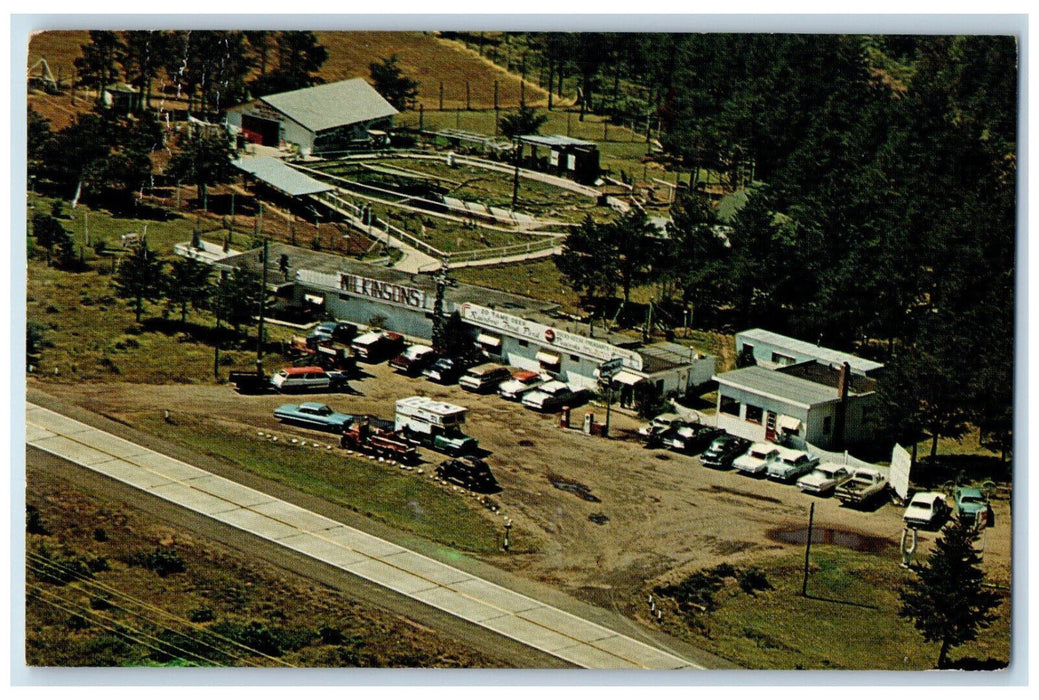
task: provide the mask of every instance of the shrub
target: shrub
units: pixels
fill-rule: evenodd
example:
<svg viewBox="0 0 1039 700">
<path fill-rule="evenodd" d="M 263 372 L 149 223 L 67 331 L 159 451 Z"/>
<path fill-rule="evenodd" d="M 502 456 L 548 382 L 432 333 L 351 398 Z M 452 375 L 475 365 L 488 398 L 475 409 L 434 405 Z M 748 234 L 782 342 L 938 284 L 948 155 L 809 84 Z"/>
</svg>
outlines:
<svg viewBox="0 0 1039 700">
<path fill-rule="evenodd" d="M 138 552 L 129 556 L 126 562 L 133 566 L 141 566 L 155 572 L 162 577 L 175 573 L 180 573 L 186 571 L 186 565 L 183 559 L 173 547 L 158 547 L 150 552 Z"/>
<path fill-rule="evenodd" d="M 200 623 L 209 622 L 215 619 L 215 613 L 210 607 L 204 607 L 193 609 L 188 614 L 188 619 L 193 622 Z"/>
<path fill-rule="evenodd" d="M 38 509 L 32 505 L 26 505 L 26 531 L 31 534 L 44 535 L 49 534 L 42 522 L 42 517 Z"/>
</svg>

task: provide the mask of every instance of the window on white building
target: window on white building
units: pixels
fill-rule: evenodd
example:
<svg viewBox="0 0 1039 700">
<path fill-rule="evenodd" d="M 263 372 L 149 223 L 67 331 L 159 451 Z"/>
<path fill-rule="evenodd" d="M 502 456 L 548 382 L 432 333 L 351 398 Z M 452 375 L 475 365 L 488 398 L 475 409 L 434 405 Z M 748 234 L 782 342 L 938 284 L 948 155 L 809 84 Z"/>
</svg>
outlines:
<svg viewBox="0 0 1039 700">
<path fill-rule="evenodd" d="M 732 397 L 721 396 L 720 400 L 719 411 L 722 413 L 738 417 L 740 413 L 740 402 Z"/>
<path fill-rule="evenodd" d="M 746 415 L 745 417 L 746 421 L 754 423 L 761 424 L 763 419 L 763 409 L 760 407 L 748 404 L 746 408 Z"/>
</svg>

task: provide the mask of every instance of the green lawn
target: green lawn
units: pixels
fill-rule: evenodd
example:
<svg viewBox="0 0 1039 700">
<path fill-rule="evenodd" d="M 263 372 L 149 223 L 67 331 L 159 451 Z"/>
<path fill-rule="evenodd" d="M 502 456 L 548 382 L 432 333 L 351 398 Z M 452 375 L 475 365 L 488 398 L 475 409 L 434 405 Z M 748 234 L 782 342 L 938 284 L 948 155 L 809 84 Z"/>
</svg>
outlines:
<svg viewBox="0 0 1039 700">
<path fill-rule="evenodd" d="M 935 668 L 939 644 L 925 643 L 910 621 L 898 617 L 898 589 L 913 573 L 899 567 L 896 549 L 890 548 L 879 554 L 860 553 L 838 546 L 814 545 L 811 551 L 811 569 L 806 598 L 801 596 L 803 554 L 789 555 L 761 565 L 774 589 L 750 595 L 732 584 L 714 596 L 719 608 L 709 612 L 692 611 L 686 615 L 665 601 L 664 630 L 747 668 L 774 669 L 920 670 Z M 977 641 L 951 650 L 952 661 L 967 659 L 1008 661 L 1010 652 L 1010 604 L 1008 595 L 999 610 L 999 618 L 990 629 L 982 630 Z"/>
<path fill-rule="evenodd" d="M 500 548 L 502 531 L 491 514 L 472 497 L 437 484 L 427 477 L 432 465 L 425 465 L 426 473 L 422 475 L 365 458 L 349 457 L 339 447 L 332 450 L 273 443 L 260 437 L 244 437 L 204 418 L 185 417 L 174 427 L 158 417 L 146 416 L 136 427 L 232 464 L 248 472 L 273 480 L 436 543 L 474 553 L 494 553 Z M 520 532 L 519 548 L 529 547 L 530 540 Z M 334 440 L 330 435 L 318 441 L 327 444 Z"/>
</svg>

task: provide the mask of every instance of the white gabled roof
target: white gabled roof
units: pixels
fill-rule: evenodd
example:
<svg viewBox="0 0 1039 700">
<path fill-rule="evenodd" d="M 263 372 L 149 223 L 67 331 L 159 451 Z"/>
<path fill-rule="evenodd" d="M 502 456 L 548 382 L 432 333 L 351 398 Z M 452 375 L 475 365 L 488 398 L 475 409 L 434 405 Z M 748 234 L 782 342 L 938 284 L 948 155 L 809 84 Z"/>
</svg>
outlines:
<svg viewBox="0 0 1039 700">
<path fill-rule="evenodd" d="M 399 112 L 361 77 L 347 80 L 265 96 L 261 100 L 311 131 L 317 132 L 333 128 L 394 116 Z"/>
</svg>

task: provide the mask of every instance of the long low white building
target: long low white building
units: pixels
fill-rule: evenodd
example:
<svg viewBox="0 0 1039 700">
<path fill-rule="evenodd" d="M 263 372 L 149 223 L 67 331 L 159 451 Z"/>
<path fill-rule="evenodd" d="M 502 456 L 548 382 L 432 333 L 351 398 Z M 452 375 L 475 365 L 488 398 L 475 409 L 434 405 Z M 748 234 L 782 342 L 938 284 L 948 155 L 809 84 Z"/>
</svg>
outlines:
<svg viewBox="0 0 1039 700">
<path fill-rule="evenodd" d="M 692 348 L 674 343 L 642 344 L 638 338 L 617 334 L 596 338 L 586 322 L 577 322 L 559 313 L 556 305 L 473 285 L 451 284 L 445 290 L 444 313 L 457 312 L 475 341 L 490 359 L 519 368 L 551 372 L 575 387 L 596 389 L 602 363 L 619 359 L 623 367 L 613 378 L 616 399 L 624 406 L 633 405 L 641 389 L 658 391 L 664 396 L 681 396 L 709 383 L 716 370 L 714 356 L 700 354 Z M 377 319 L 382 328 L 417 338 L 431 340 L 436 286 L 431 276 L 407 274 L 384 266 L 366 264 L 335 255 L 273 242 L 268 249 L 268 278 L 290 288 L 293 301 L 300 306 L 309 305 L 323 315 L 367 326 Z M 241 265 L 260 271 L 261 251 L 255 250 L 219 260 L 216 264 L 225 270 Z M 282 259 L 286 261 L 287 276 L 279 270 Z"/>
</svg>

